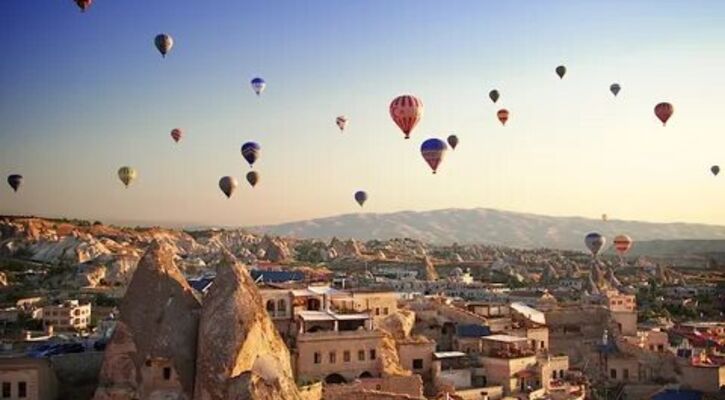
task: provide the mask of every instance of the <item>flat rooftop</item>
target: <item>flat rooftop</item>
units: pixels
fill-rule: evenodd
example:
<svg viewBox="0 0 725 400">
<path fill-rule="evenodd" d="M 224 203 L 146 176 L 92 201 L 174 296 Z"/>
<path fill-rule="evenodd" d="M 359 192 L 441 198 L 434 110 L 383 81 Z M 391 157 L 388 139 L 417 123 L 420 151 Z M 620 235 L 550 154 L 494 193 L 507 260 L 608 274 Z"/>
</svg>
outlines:
<svg viewBox="0 0 725 400">
<path fill-rule="evenodd" d="M 529 340 L 525 337 L 521 337 L 509 335 L 501 334 L 497 334 L 489 336 L 483 337 L 482 336 L 482 340 L 486 340 L 500 342 L 511 343 L 526 342 Z"/>
<path fill-rule="evenodd" d="M 447 359 L 465 357 L 467 353 L 456 351 L 450 351 L 446 352 L 434 352 L 433 354 L 435 359 Z"/>
</svg>

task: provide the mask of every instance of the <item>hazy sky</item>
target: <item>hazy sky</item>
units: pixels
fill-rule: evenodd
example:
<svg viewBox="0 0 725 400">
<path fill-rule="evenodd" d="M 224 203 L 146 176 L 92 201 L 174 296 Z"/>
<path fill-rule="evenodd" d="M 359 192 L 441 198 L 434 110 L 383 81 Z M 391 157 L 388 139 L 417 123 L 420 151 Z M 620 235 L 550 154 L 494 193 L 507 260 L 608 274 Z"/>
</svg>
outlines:
<svg viewBox="0 0 725 400">
<path fill-rule="evenodd" d="M 400 0 L 291 1 L 99 0 L 83 15 L 70 0 L 1 0 L 0 5 L 0 175 L 21 172 L 27 181 L 17 196 L 3 181 L 0 190 L 0 213 L 25 213 L 118 221 L 244 225 L 271 223 L 361 211 L 351 196 L 361 187 L 370 193 L 364 213 L 460 207 L 488 207 L 547 214 L 666 221 L 686 221 L 725 224 L 725 174 L 715 178 L 708 172 L 711 164 L 725 164 L 725 123 L 722 112 L 725 83 L 725 1 L 479 1 Z M 418 95 L 425 104 L 425 116 L 407 142 L 389 117 L 388 104 L 403 92 Z M 448 153 L 437 175 L 432 175 L 418 152 L 421 141 L 432 136 L 444 138 L 452 132 L 460 138 L 459 148 Z M 240 145 L 249 139 L 261 143 L 260 182 L 254 190 L 242 179 L 249 169 L 240 156 Z M 660 101 L 672 101 L 676 112 L 665 129 L 653 115 L 653 106 Z M 171 33 L 176 43 L 169 57 L 162 59 L 152 44 L 159 32 Z M 228 201 L 216 187 L 222 175 L 235 175 L 240 181 L 239 191 Z M 127 191 L 117 179 L 116 171 L 121 165 L 133 165 L 141 176 Z M 248 82 L 258 74 L 268 81 L 267 91 L 257 99 Z M 507 127 L 501 127 L 494 114 L 502 106 L 512 112 Z M 174 145 L 168 134 L 176 126 L 187 131 L 182 144 Z M 339 113 L 348 116 L 349 128 L 341 135 L 333 122 Z M 502 93 L 498 104 L 492 104 L 486 94 L 494 87 Z M 612 96 L 607 87 L 615 80 L 623 86 L 618 98 Z M 569 70 L 564 80 L 559 80 L 553 69 L 563 63 Z"/>
</svg>

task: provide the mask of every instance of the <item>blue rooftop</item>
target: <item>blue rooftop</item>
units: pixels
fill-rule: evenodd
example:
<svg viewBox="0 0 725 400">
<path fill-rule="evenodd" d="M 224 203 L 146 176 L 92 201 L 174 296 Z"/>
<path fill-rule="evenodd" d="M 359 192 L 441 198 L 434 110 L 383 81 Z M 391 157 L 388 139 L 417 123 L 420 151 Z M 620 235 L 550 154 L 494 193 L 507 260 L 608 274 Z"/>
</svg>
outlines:
<svg viewBox="0 0 725 400">
<path fill-rule="evenodd" d="M 294 282 L 303 281 L 305 277 L 303 273 L 299 271 L 281 271 L 259 270 L 252 270 L 251 273 L 252 278 L 255 282 L 258 281 L 264 283 L 275 283 Z"/>
<path fill-rule="evenodd" d="M 460 337 L 475 337 L 490 336 L 491 334 L 490 327 L 476 324 L 459 324 L 456 328 L 456 335 Z"/>
<path fill-rule="evenodd" d="M 697 391 L 693 390 L 682 390 L 668 389 L 664 391 L 657 394 L 652 397 L 652 400 L 702 400 L 703 396 L 702 392 Z"/>
</svg>

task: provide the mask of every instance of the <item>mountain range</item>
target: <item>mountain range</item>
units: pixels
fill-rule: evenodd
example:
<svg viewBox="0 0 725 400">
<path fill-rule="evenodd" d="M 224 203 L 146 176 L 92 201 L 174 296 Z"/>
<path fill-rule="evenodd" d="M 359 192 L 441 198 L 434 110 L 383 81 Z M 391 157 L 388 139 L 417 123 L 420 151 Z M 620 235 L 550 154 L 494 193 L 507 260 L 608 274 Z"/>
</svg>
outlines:
<svg viewBox="0 0 725 400">
<path fill-rule="evenodd" d="M 407 237 L 435 244 L 468 244 L 477 243 L 522 248 L 536 248 L 543 247 L 563 249 L 583 249 L 583 237 L 590 232 L 595 231 L 607 236 L 609 245 L 616 234 L 627 234 L 637 241 L 678 241 L 682 247 L 687 247 L 685 240 L 703 240 L 711 251 L 725 251 L 725 226 L 687 223 L 657 223 L 636 221 L 591 219 L 580 217 L 557 217 L 482 208 L 470 209 L 448 209 L 418 212 L 408 211 L 389 213 L 357 213 L 274 225 L 251 227 L 250 231 L 299 238 L 329 239 L 333 237 L 366 240 Z"/>
</svg>

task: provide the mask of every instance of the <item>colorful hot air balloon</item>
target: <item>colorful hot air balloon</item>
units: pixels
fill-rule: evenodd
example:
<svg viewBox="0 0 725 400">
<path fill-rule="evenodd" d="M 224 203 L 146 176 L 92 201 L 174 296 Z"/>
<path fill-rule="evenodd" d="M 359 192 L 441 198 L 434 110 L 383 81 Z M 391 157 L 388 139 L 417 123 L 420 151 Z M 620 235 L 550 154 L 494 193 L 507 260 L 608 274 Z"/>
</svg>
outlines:
<svg viewBox="0 0 725 400">
<path fill-rule="evenodd" d="M 422 117 L 424 108 L 422 102 L 414 96 L 410 95 L 402 95 L 396 98 L 390 103 L 389 111 L 392 118 L 405 135 L 405 139 L 409 139 L 410 134 Z"/>
<path fill-rule="evenodd" d="M 255 142 L 247 142 L 242 145 L 241 149 L 241 153 L 245 160 L 249 163 L 250 167 L 252 167 L 256 160 L 259 158 L 261 149 L 260 145 Z"/>
<path fill-rule="evenodd" d="M 7 177 L 7 181 L 8 183 L 14 191 L 15 192 L 17 192 L 23 181 L 23 176 L 18 174 L 12 174 Z"/>
<path fill-rule="evenodd" d="M 610 90 L 616 98 L 621 89 L 620 85 L 618 83 L 614 83 L 610 85 Z"/>
<path fill-rule="evenodd" d="M 354 195 L 355 201 L 362 207 L 367 200 L 368 196 L 366 192 L 364 191 L 356 191 Z"/>
<path fill-rule="evenodd" d="M 170 133 L 170 135 L 175 142 L 177 143 L 181 140 L 183 136 L 183 132 L 182 130 L 178 128 L 174 128 Z"/>
<path fill-rule="evenodd" d="M 256 171 L 249 171 L 246 175 L 246 179 L 251 186 L 255 187 L 259 180 L 259 173 Z"/>
<path fill-rule="evenodd" d="M 344 116 L 338 116 L 336 119 L 336 123 L 341 132 L 344 131 L 348 121 L 346 117 Z"/>
<path fill-rule="evenodd" d="M 77 5 L 81 10 L 81 12 L 85 12 L 91 5 L 93 0 L 75 0 L 75 2 Z"/>
<path fill-rule="evenodd" d="M 459 142 L 459 141 L 456 135 L 451 135 L 447 137 L 447 142 L 454 151 L 456 148 Z"/>
<path fill-rule="evenodd" d="M 566 73 L 566 67 L 562 65 L 558 66 L 557 66 L 555 70 L 556 74 L 558 75 L 560 79 L 564 79 L 563 78 Z"/>
<path fill-rule="evenodd" d="M 126 188 L 137 178 L 137 174 L 136 170 L 131 167 L 125 166 L 118 169 L 118 176 Z"/>
<path fill-rule="evenodd" d="M 236 179 L 230 176 L 223 176 L 219 181 L 219 187 L 224 194 L 225 194 L 227 198 L 230 198 L 234 191 L 238 185 Z"/>
<path fill-rule="evenodd" d="M 713 165 L 710 170 L 714 176 L 716 176 L 718 175 L 720 171 L 720 167 L 717 165 Z"/>
<path fill-rule="evenodd" d="M 497 113 L 497 117 L 504 127 L 509 117 L 509 111 L 506 109 L 500 109 Z"/>
<path fill-rule="evenodd" d="M 437 171 L 437 169 L 444 156 L 447 149 L 446 143 L 439 139 L 435 138 L 431 138 L 424 141 L 421 146 L 420 150 L 422 155 L 424 159 L 428 164 L 431 168 L 434 175 Z"/>
<path fill-rule="evenodd" d="M 585 244 L 586 246 L 592 254 L 595 258 L 604 246 L 606 242 L 606 238 L 598 233 L 589 233 L 585 238 Z"/>
<path fill-rule="evenodd" d="M 620 256 L 622 256 L 627 253 L 632 246 L 633 240 L 629 236 L 621 234 L 623 235 L 617 235 L 613 240 L 614 245 L 615 249 Z"/>
<path fill-rule="evenodd" d="M 661 102 L 655 106 L 654 110 L 655 114 L 659 120 L 663 123 L 663 126 L 665 126 L 668 120 L 672 115 L 674 111 L 672 104 L 665 102 Z"/>
<path fill-rule="evenodd" d="M 257 78 L 252 79 L 250 83 L 252 88 L 254 91 L 258 96 L 264 91 L 266 87 L 266 83 L 265 80 L 260 77 L 255 77 Z"/>
<path fill-rule="evenodd" d="M 162 33 L 163 34 L 158 34 L 155 38 L 154 42 L 156 47 L 163 57 L 170 51 L 173 46 L 174 42 L 172 37 L 168 34 Z"/>
<path fill-rule="evenodd" d="M 496 103 L 500 96 L 499 91 L 494 89 L 489 92 L 489 98 L 493 101 L 491 102 Z"/>
</svg>

